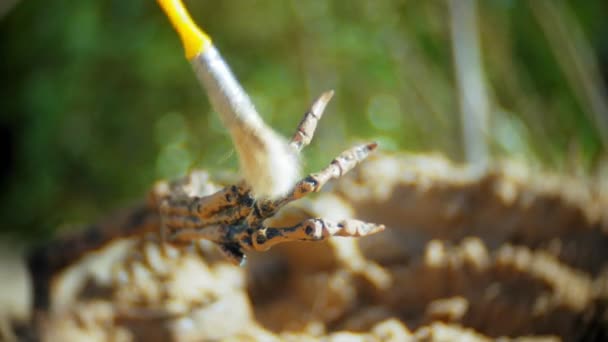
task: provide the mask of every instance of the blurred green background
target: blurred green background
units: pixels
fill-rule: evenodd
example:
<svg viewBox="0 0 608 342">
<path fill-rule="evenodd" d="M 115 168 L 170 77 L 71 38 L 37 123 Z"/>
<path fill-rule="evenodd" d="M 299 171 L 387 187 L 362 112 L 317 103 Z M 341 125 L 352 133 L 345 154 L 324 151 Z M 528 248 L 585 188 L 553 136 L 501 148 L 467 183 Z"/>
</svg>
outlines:
<svg viewBox="0 0 608 342">
<path fill-rule="evenodd" d="M 474 2 L 383 0 L 304 1 L 236 0 L 230 1 L 185 1 L 196 20 L 208 31 L 266 120 L 282 134 L 290 134 L 313 98 L 328 88 L 337 90 L 312 145 L 305 151 L 306 172 L 321 167 L 354 142 L 376 139 L 384 151 L 440 152 L 459 162 L 469 159 L 464 141 L 470 138 L 490 159 L 516 158 L 536 167 L 589 176 L 597 175 L 603 168 L 608 140 L 608 110 L 605 86 L 608 75 L 608 1 L 526 1 L 492 0 L 477 2 L 477 17 Z M 0 122 L 3 151 L 0 230 L 22 239 L 45 239 L 56 230 L 93 222 L 107 212 L 141 198 L 156 178 L 177 177 L 195 166 L 214 170 L 235 169 L 237 162 L 229 140 L 185 60 L 178 38 L 153 0 L 58 0 L 50 1 L 31 0 L 2 2 L 0 23 L 2 108 Z M 483 120 L 463 112 L 463 96 L 467 91 L 479 100 Z M 484 129 L 480 134 L 462 134 L 462 119 Z M 463 86 L 458 72 L 482 88 Z M 466 41 L 479 35 L 479 49 Z M 455 59 L 454 47 L 464 53 L 462 60 Z"/>
</svg>

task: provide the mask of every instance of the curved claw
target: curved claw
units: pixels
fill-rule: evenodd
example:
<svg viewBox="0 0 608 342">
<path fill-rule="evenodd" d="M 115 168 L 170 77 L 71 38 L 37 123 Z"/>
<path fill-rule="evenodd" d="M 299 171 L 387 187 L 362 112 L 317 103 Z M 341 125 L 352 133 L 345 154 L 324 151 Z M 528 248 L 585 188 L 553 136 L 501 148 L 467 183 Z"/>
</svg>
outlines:
<svg viewBox="0 0 608 342">
<path fill-rule="evenodd" d="M 310 175 L 309 178 L 311 178 L 317 183 L 314 190 L 316 192 L 320 190 L 329 180 L 339 178 L 351 170 L 370 155 L 379 145 L 375 142 L 359 145 L 343 152 L 330 163 L 330 165 L 320 172 Z"/>
<path fill-rule="evenodd" d="M 329 90 L 320 95 L 313 103 L 310 108 L 305 114 L 298 126 L 297 129 L 292 138 L 290 144 L 295 150 L 300 151 L 310 143 L 314 135 L 318 122 L 321 118 L 327 105 L 333 96 L 335 91 Z"/>
<path fill-rule="evenodd" d="M 315 218 L 305 220 L 298 224 L 292 227 L 280 228 L 268 227 L 255 232 L 252 241 L 252 248 L 259 251 L 264 251 L 279 243 L 294 241 L 319 241 L 324 240 L 332 236 L 355 237 L 363 237 L 383 231 L 385 226 L 353 219 L 348 219 L 337 221 Z"/>
</svg>

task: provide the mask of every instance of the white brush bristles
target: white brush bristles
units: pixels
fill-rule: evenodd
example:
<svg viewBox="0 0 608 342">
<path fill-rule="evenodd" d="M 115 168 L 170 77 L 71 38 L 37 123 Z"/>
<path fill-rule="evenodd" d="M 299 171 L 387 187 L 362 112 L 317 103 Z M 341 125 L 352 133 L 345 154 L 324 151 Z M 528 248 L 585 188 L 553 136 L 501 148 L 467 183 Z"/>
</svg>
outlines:
<svg viewBox="0 0 608 342">
<path fill-rule="evenodd" d="M 273 198 L 285 195 L 290 191 L 299 178 L 299 163 L 298 154 L 287 143 L 285 139 L 269 129 L 261 129 L 254 133 L 250 132 L 245 134 L 236 132 L 232 135 L 239 158 L 241 168 L 240 172 L 251 187 L 256 197 L 264 197 Z"/>
<path fill-rule="evenodd" d="M 251 186 L 255 196 L 274 198 L 288 193 L 298 179 L 300 170 L 299 165 L 298 153 L 290 146 L 286 140 L 265 124 L 255 109 L 253 104 L 234 76 L 215 47 L 211 46 L 194 58 L 191 62 L 200 81 L 204 86 L 214 108 L 219 114 L 222 121 L 229 131 L 239 157 L 240 171 L 247 183 Z"/>
</svg>

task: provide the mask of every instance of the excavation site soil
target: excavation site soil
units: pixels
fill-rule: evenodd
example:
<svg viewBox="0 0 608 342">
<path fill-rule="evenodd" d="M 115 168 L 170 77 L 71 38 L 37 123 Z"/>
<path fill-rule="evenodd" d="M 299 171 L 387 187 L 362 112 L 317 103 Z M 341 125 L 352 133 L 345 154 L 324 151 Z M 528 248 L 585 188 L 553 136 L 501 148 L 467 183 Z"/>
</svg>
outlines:
<svg viewBox="0 0 608 342">
<path fill-rule="evenodd" d="M 32 323 L 17 323 L 15 333 L 25 339 L 35 333 L 49 341 L 157 341 L 246 340 L 404 341 L 411 340 L 436 341 L 514 339 L 522 336 L 530 340 L 607 340 L 608 258 L 608 203 L 600 190 L 584 181 L 533 171 L 516 163 L 504 162 L 486 170 L 456 165 L 436 156 L 379 155 L 371 158 L 316 196 L 293 203 L 272 220 L 271 226 L 289 226 L 310 217 L 354 218 L 386 225 L 386 231 L 364 238 L 334 238 L 322 243 L 296 242 L 282 244 L 263 253 L 249 253 L 246 265 L 241 267 L 229 263 L 212 244 L 203 241 L 190 249 L 162 248 L 154 237 L 120 239 L 88 254 L 49 278 L 47 307 L 37 307 Z"/>
</svg>

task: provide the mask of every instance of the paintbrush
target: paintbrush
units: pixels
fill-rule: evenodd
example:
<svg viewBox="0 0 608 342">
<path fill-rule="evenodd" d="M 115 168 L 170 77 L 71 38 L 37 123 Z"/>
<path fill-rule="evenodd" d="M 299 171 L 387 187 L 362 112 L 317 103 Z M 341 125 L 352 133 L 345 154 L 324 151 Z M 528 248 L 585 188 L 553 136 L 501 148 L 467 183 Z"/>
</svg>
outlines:
<svg viewBox="0 0 608 342">
<path fill-rule="evenodd" d="M 250 185 L 255 196 L 272 198 L 287 194 L 298 179 L 300 166 L 297 151 L 289 145 L 286 139 L 266 125 L 256 110 L 251 100 L 239 83 L 207 34 L 195 24 L 181 0 L 157 0 L 182 40 L 186 58 L 190 62 L 199 81 L 206 91 L 212 105 L 230 134 L 239 158 L 240 171 L 246 182 Z"/>
</svg>

